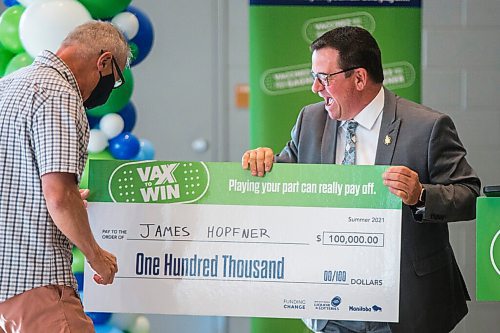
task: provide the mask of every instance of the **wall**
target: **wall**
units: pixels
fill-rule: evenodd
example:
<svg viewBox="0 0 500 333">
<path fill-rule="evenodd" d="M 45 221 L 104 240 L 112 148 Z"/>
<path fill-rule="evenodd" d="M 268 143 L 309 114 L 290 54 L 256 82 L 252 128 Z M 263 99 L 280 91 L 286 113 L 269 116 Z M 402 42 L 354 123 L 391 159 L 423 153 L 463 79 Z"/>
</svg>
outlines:
<svg viewBox="0 0 500 333">
<path fill-rule="evenodd" d="M 204 0 L 184 1 L 168 0 L 164 1 L 134 0 L 131 4 L 144 10 L 152 20 L 156 34 L 154 43 L 150 56 L 134 70 L 136 87 L 132 98 L 137 107 L 138 113 L 137 135 L 150 138 L 156 145 L 157 158 L 171 160 L 236 161 L 240 159 L 242 150 L 248 146 L 248 111 L 239 109 L 234 106 L 233 90 L 236 83 L 248 83 L 248 53 L 247 2 L 240 0 Z M 203 140 L 209 145 L 206 151 L 197 152 L 193 147 L 193 143 Z"/>
</svg>

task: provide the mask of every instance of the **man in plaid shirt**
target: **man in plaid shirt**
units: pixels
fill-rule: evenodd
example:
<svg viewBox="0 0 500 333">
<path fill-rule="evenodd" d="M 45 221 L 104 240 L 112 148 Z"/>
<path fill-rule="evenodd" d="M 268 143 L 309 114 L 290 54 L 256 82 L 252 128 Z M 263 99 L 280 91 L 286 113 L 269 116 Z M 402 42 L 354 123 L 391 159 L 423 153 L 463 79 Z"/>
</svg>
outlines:
<svg viewBox="0 0 500 333">
<path fill-rule="evenodd" d="M 85 207 L 78 188 L 78 183 L 85 165 L 89 131 L 85 110 L 105 103 L 113 89 L 124 83 L 122 71 L 130 59 L 130 52 L 126 38 L 109 22 L 91 21 L 76 28 L 65 38 L 56 54 L 46 50 L 39 54 L 32 65 L 14 72 L 0 80 L 0 332 L 94 332 L 92 322 L 85 314 L 77 292 L 77 285 L 71 269 L 73 243 L 81 250 L 96 273 L 94 277 L 95 282 L 103 285 L 111 283 L 117 270 L 116 258 L 97 244 L 91 232 Z"/>
</svg>

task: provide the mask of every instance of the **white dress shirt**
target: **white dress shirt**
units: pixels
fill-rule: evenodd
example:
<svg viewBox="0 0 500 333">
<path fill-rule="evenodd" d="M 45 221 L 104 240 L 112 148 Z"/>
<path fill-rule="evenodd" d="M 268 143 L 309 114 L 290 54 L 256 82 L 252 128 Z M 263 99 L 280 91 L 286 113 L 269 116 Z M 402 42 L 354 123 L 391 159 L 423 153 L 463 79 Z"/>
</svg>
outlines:
<svg viewBox="0 0 500 333">
<path fill-rule="evenodd" d="M 356 130 L 356 165 L 374 165 L 377 148 L 378 139 L 382 120 L 382 112 L 385 100 L 383 87 L 373 100 L 357 115 L 353 119 L 359 124 Z M 336 164 L 341 164 L 344 157 L 344 153 L 346 144 L 346 126 L 347 121 L 341 121 L 337 135 L 336 160 Z"/>
</svg>

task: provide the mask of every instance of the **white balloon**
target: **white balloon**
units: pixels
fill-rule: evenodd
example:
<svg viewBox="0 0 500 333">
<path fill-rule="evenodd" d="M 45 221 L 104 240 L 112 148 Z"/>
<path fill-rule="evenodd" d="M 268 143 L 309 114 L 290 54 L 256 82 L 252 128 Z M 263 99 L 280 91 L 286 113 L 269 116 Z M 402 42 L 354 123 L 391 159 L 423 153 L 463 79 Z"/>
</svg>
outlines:
<svg viewBox="0 0 500 333">
<path fill-rule="evenodd" d="M 32 57 L 36 57 L 38 53 L 45 49 L 55 52 L 59 47 L 65 36 L 77 26 L 91 20 L 91 16 L 87 9 L 79 2 L 75 0 L 55 0 L 37 1 L 35 0 L 32 4 L 28 6 L 21 16 L 19 27 L 19 33 L 20 39 L 25 49 Z"/>
<path fill-rule="evenodd" d="M 122 12 L 113 17 L 112 22 L 114 25 L 118 27 L 129 40 L 135 37 L 138 32 L 139 28 L 139 22 L 137 17 L 133 13 L 129 12 Z"/>
<path fill-rule="evenodd" d="M 87 150 L 91 153 L 97 153 L 103 151 L 108 145 L 108 138 L 101 130 L 95 129 L 90 130 L 90 135 L 89 142 Z"/>
<path fill-rule="evenodd" d="M 111 318 L 109 322 L 110 325 L 113 325 L 122 330 L 127 330 L 134 325 L 138 316 L 138 315 L 133 314 L 117 313 L 113 313 Z"/>
<path fill-rule="evenodd" d="M 35 3 L 36 2 L 51 1 L 49 0 L 17 0 L 19 3 L 25 7 L 27 7 Z"/>
<path fill-rule="evenodd" d="M 102 132 L 110 139 L 115 137 L 123 131 L 124 127 L 124 122 L 123 118 L 119 115 L 115 113 L 109 113 L 102 117 L 99 123 L 99 127 Z"/>
<path fill-rule="evenodd" d="M 33 2 L 37 0 L 17 0 L 19 3 L 25 7 L 27 7 L 33 3 Z"/>
<path fill-rule="evenodd" d="M 149 321 L 147 317 L 140 315 L 142 316 L 138 316 L 133 326 L 129 327 L 128 330 L 131 333 L 149 333 L 150 331 L 150 325 Z"/>
</svg>

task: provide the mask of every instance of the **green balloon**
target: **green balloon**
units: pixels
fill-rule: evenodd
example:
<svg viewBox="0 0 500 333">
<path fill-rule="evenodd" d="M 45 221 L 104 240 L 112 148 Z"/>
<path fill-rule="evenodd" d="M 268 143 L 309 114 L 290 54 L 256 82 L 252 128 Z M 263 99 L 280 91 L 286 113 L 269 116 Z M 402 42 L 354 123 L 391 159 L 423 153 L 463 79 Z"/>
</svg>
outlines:
<svg viewBox="0 0 500 333">
<path fill-rule="evenodd" d="M 80 273 L 84 271 L 85 256 L 83 254 L 77 247 L 73 247 L 72 252 L 73 256 L 72 269 L 73 273 Z"/>
<path fill-rule="evenodd" d="M 0 77 L 4 76 L 6 68 L 11 59 L 16 55 L 6 49 L 0 44 Z"/>
<path fill-rule="evenodd" d="M 28 53 L 24 52 L 19 54 L 18 54 L 13 57 L 8 64 L 5 70 L 5 75 L 7 75 L 23 67 L 24 67 L 28 66 L 32 64 L 34 60 Z"/>
<path fill-rule="evenodd" d="M 110 18 L 114 16 L 122 11 L 128 7 L 132 0 L 116 0 L 108 1 L 110 0 L 105 1 L 101 0 L 77 0 L 82 3 L 90 13 L 94 19 L 101 19 Z"/>
<path fill-rule="evenodd" d="M 101 117 L 107 114 L 119 112 L 122 108 L 126 106 L 130 99 L 132 94 L 134 83 L 133 77 L 130 68 L 126 68 L 123 73 L 124 78 L 126 82 L 121 86 L 113 90 L 108 100 L 104 105 L 91 109 L 87 110 L 87 112 L 90 116 L 97 117 Z"/>
<path fill-rule="evenodd" d="M 88 189 L 88 182 L 89 164 L 89 160 L 115 160 L 111 154 L 107 149 L 104 150 L 98 153 L 89 153 L 88 156 L 87 162 L 84 169 L 80 182 L 80 188 L 83 189 Z"/>
<path fill-rule="evenodd" d="M 19 23 L 21 16 L 25 9 L 22 5 L 16 5 L 8 8 L 0 15 L 0 43 L 2 43 L 5 48 L 14 53 L 19 53 L 24 51 L 24 49 L 19 36 Z"/>
</svg>

